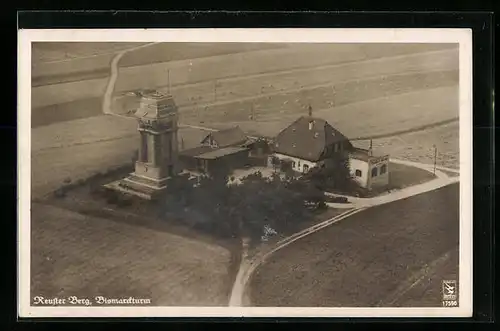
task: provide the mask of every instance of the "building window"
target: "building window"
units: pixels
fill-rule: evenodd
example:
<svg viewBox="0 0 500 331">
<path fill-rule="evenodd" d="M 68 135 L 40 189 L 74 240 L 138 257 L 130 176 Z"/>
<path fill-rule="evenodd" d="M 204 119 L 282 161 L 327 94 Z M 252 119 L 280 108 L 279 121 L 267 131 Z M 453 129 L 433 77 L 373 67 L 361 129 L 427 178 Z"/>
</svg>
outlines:
<svg viewBox="0 0 500 331">
<path fill-rule="evenodd" d="M 303 167 L 303 172 L 305 173 L 309 170 L 309 166 L 306 164 L 304 164 Z"/>
<path fill-rule="evenodd" d="M 301 162 L 299 161 L 298 161 L 298 166 L 299 170 L 301 166 Z"/>
<path fill-rule="evenodd" d="M 387 171 L 387 164 L 386 166 L 385 164 L 381 166 L 380 170 L 380 174 L 385 174 Z"/>
<path fill-rule="evenodd" d="M 377 169 L 376 167 L 372 169 L 371 174 L 372 177 L 376 177 L 378 174 L 378 167 Z"/>
<path fill-rule="evenodd" d="M 334 151 L 335 153 L 338 152 L 338 144 L 336 144 L 338 143 L 334 144 Z"/>
<path fill-rule="evenodd" d="M 362 171 L 358 169 L 356 169 L 355 172 L 355 176 L 357 177 L 361 177 L 362 175 Z"/>
<path fill-rule="evenodd" d="M 292 161 L 292 168 L 295 168 L 296 166 L 296 162 L 294 161 Z"/>
</svg>

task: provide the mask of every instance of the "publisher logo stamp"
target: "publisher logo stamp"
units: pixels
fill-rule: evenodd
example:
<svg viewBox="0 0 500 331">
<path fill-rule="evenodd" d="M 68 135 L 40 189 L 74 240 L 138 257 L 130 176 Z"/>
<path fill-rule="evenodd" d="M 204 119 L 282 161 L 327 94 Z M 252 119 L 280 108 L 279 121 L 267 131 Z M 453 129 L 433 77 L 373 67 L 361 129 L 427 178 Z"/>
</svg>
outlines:
<svg viewBox="0 0 500 331">
<path fill-rule="evenodd" d="M 457 284 L 456 280 L 443 280 L 442 285 L 443 306 L 447 306 L 448 307 L 453 306 L 457 306 L 457 290 L 458 292 Z"/>
</svg>

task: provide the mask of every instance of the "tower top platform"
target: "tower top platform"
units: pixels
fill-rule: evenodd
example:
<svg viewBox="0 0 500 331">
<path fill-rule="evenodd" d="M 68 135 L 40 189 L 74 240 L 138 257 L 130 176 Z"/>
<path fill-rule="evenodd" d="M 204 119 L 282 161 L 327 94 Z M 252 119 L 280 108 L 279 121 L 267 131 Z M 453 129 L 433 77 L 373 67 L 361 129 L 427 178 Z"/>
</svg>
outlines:
<svg viewBox="0 0 500 331">
<path fill-rule="evenodd" d="M 177 106 L 172 96 L 172 95 L 163 93 L 158 91 L 153 91 L 142 95 L 139 108 L 136 112 L 135 116 L 141 119 L 152 120 L 159 120 L 164 118 L 168 118 L 172 116 L 177 114 Z"/>
</svg>

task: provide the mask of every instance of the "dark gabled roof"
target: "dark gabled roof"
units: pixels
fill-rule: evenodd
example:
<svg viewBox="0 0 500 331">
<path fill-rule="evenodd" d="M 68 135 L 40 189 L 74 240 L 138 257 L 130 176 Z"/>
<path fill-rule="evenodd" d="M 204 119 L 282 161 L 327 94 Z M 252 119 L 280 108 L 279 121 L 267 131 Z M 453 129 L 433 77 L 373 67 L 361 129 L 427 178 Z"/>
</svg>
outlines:
<svg viewBox="0 0 500 331">
<path fill-rule="evenodd" d="M 195 157 L 202 154 L 215 150 L 212 147 L 208 146 L 199 146 L 197 147 L 196 147 L 180 151 L 179 154 L 180 156 Z"/>
<path fill-rule="evenodd" d="M 306 116 L 302 116 L 278 134 L 274 143 L 274 151 L 278 153 L 311 161 L 319 161 L 326 147 L 334 143 L 348 141 L 347 137 L 333 127 L 323 119 Z M 309 129 L 309 124 L 312 120 L 312 130 Z"/>
<path fill-rule="evenodd" d="M 213 149 L 205 153 L 195 156 L 195 158 L 197 158 L 207 160 L 211 160 L 220 158 L 225 156 L 234 154 L 245 151 L 249 151 L 247 150 L 249 149 L 240 147 L 231 146 L 229 147 Z"/>
<path fill-rule="evenodd" d="M 243 131 L 237 126 L 235 127 L 218 131 L 212 132 L 205 137 L 202 141 L 203 143 L 211 136 L 216 143 L 220 147 L 225 147 L 243 144 L 247 141 L 247 138 Z"/>
</svg>

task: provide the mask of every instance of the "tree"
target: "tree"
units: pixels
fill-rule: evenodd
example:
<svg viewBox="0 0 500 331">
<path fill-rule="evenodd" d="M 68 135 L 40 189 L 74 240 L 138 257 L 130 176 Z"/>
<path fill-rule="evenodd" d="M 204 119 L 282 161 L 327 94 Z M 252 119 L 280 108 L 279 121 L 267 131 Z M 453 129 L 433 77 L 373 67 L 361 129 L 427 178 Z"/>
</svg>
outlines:
<svg viewBox="0 0 500 331">
<path fill-rule="evenodd" d="M 220 176 L 202 176 L 199 181 L 197 187 L 193 187 L 192 183 L 188 180 L 173 181 L 169 186 L 164 202 L 164 214 L 172 218 L 172 212 L 180 216 L 175 218 L 186 218 L 192 226 L 222 237 L 248 237 L 260 240 L 263 233 L 264 226 L 280 231 L 307 218 L 311 205 L 316 208 L 324 202 L 324 194 L 310 183 L 293 178 L 282 179 L 276 172 L 271 179 L 264 177 L 259 171 L 242 178 L 240 185 L 227 185 L 227 178 L 221 171 Z"/>
<path fill-rule="evenodd" d="M 280 159 L 274 155 L 273 154 L 270 158 L 272 166 L 273 166 L 273 171 L 274 169 L 275 173 L 280 165 Z"/>
<path fill-rule="evenodd" d="M 292 161 L 290 160 L 285 159 L 280 161 L 280 170 L 288 176 L 292 176 L 293 174 L 293 170 Z"/>
<path fill-rule="evenodd" d="M 304 177 L 304 179 L 311 181 L 316 187 L 322 190 L 335 190 L 345 192 L 351 192 L 359 186 L 354 180 L 350 172 L 349 159 L 346 154 L 338 154 L 329 159 L 326 166 L 321 168 L 317 167 L 312 168 Z"/>
</svg>

